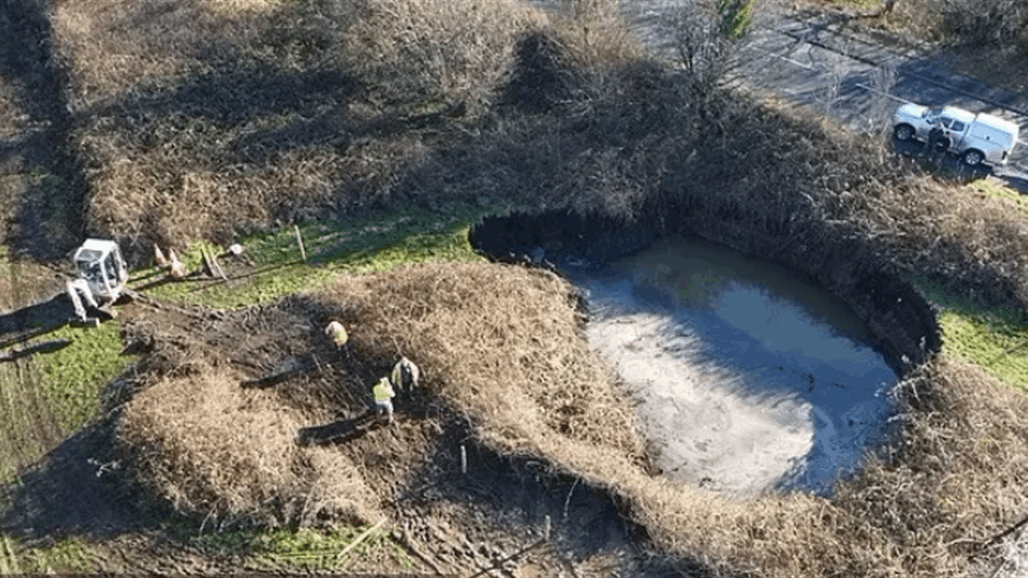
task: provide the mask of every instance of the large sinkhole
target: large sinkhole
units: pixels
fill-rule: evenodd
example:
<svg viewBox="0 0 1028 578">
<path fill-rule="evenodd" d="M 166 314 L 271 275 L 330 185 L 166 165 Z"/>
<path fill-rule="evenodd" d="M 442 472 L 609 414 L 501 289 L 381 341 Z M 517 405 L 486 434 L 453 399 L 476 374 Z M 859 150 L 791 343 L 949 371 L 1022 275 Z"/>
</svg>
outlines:
<svg viewBox="0 0 1028 578">
<path fill-rule="evenodd" d="M 918 300 L 908 285 L 895 297 L 896 288 L 874 300 L 892 303 L 873 320 L 866 319 L 881 307 L 867 306 L 859 316 L 842 296 L 831 292 L 794 270 L 682 233 L 658 236 L 645 226 L 623 229 L 562 215 L 490 217 L 472 231 L 472 245 L 493 258 L 554 266 L 580 289 L 589 312 L 586 333 L 590 343 L 610 361 L 627 385 L 653 460 L 663 474 L 703 487 L 742 496 L 773 489 L 803 489 L 827 495 L 836 480 L 858 469 L 865 455 L 888 439 L 895 410 L 892 395 L 908 356 L 870 329 L 895 330 L 895 305 Z M 855 280 L 850 291 L 866 290 L 869 281 Z M 933 327 L 934 316 L 924 326 Z"/>
</svg>

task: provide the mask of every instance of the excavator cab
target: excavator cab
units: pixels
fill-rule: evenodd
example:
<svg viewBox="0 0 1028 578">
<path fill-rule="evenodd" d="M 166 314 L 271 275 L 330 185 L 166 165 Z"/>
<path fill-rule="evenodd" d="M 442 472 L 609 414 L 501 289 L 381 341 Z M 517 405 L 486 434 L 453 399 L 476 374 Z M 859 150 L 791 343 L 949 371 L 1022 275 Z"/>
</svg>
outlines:
<svg viewBox="0 0 1028 578">
<path fill-rule="evenodd" d="M 116 243 L 108 240 L 88 239 L 75 252 L 72 258 L 76 271 L 76 279 L 66 281 L 66 292 L 71 301 L 76 313 L 75 322 L 99 324 L 99 317 L 90 317 L 88 307 L 96 314 L 109 318 L 117 316 L 112 306 L 126 290 L 125 284 L 128 278 L 128 268 Z"/>
<path fill-rule="evenodd" d="M 128 269 L 117 244 L 113 241 L 96 239 L 87 239 L 74 253 L 73 258 L 78 278 L 84 281 L 95 301 L 110 303 L 116 301 L 121 294 L 128 278 Z"/>
</svg>

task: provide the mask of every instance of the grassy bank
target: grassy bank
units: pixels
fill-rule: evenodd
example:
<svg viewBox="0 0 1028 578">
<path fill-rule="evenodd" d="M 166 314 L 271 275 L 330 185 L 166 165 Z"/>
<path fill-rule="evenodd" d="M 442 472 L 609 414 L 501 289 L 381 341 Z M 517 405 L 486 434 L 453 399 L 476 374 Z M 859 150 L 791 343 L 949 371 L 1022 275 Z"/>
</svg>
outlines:
<svg viewBox="0 0 1028 578">
<path fill-rule="evenodd" d="M 1024 323 L 1023 311 L 1005 307 L 990 306 L 972 297 L 958 294 L 922 279 L 916 282 L 920 290 L 939 311 L 939 319 L 944 335 L 943 352 L 950 358 L 963 360 L 982 368 L 1005 384 L 1022 392 L 1028 391 L 1028 328 Z"/>
<path fill-rule="evenodd" d="M 455 205 L 447 215 L 412 209 L 370 213 L 360 220 L 325 221 L 284 228 L 240 240 L 246 252 L 237 260 L 246 272 L 237 280 L 204 279 L 157 286 L 147 294 L 183 303 L 228 308 L 242 307 L 275 300 L 290 293 L 323 286 L 342 273 L 371 273 L 414 262 L 463 262 L 482 259 L 469 247 L 467 236 L 470 225 L 489 209 Z M 182 254 L 182 260 L 191 271 L 201 265 L 201 249 L 217 255 L 225 249 L 198 242 Z M 228 266 L 234 265 L 232 257 L 222 256 L 221 260 Z M 142 270 L 143 278 L 149 270 Z"/>
</svg>

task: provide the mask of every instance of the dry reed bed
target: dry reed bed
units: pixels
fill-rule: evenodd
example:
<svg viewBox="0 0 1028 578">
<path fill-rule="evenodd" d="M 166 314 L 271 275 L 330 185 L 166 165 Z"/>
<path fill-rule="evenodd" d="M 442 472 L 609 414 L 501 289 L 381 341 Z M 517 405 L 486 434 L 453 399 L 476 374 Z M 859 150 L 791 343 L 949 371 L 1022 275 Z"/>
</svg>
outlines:
<svg viewBox="0 0 1028 578">
<path fill-rule="evenodd" d="M 355 208 L 390 199 L 404 168 L 419 163 L 435 138 L 427 128 L 445 115 L 478 115 L 510 69 L 516 38 L 526 30 L 546 25 L 546 16 L 515 0 L 446 2 L 397 0 L 302 2 L 190 0 L 180 2 L 91 0 L 57 5 L 54 18 L 58 52 L 70 71 L 69 95 L 78 123 L 74 141 L 87 162 L 91 196 L 88 207 L 89 228 L 139 248 L 153 241 L 182 245 L 201 236 L 224 238 L 256 226 L 328 214 L 337 216 Z"/>
</svg>

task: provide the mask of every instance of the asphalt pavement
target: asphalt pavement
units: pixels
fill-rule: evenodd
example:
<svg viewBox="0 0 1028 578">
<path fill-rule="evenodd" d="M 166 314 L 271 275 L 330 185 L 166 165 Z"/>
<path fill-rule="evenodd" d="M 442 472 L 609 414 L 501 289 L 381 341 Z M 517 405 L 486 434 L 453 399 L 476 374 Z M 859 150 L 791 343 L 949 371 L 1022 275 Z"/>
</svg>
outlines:
<svg viewBox="0 0 1028 578">
<path fill-rule="evenodd" d="M 1021 127 L 1020 142 L 1014 149 L 1007 165 L 996 167 L 985 173 L 989 177 L 998 179 L 1028 194 L 1028 100 L 1013 92 L 989 85 L 972 78 L 950 72 L 943 57 L 884 48 L 869 38 L 832 30 L 814 23 L 781 18 L 776 26 L 757 29 L 745 50 L 753 57 L 744 60 L 747 82 L 819 111 L 856 130 L 891 135 L 891 113 L 902 103 L 912 102 L 929 106 L 955 105 L 973 112 L 986 112 L 1016 123 Z M 901 153 L 909 148 L 896 143 Z"/>
<path fill-rule="evenodd" d="M 806 21 L 784 14 L 760 14 L 735 60 L 737 67 L 733 73 L 739 84 L 809 108 L 861 132 L 876 133 L 891 140 L 891 114 L 900 104 L 911 102 L 931 106 L 952 104 L 974 112 L 986 112 L 1017 123 L 1021 128 L 1020 140 L 1007 165 L 974 170 L 973 175 L 996 179 L 1028 195 L 1028 98 L 953 72 L 942 54 L 928 50 L 890 48 L 870 35 L 841 30 L 828 18 Z M 684 0 L 620 0 L 619 6 L 631 30 L 648 49 L 667 60 L 680 60 L 677 28 Z M 899 152 L 915 152 L 916 146 L 893 142 Z M 536 5 L 554 7 L 558 0 L 530 0 Z M 957 158 L 947 158 L 942 162 L 959 171 Z"/>
</svg>

